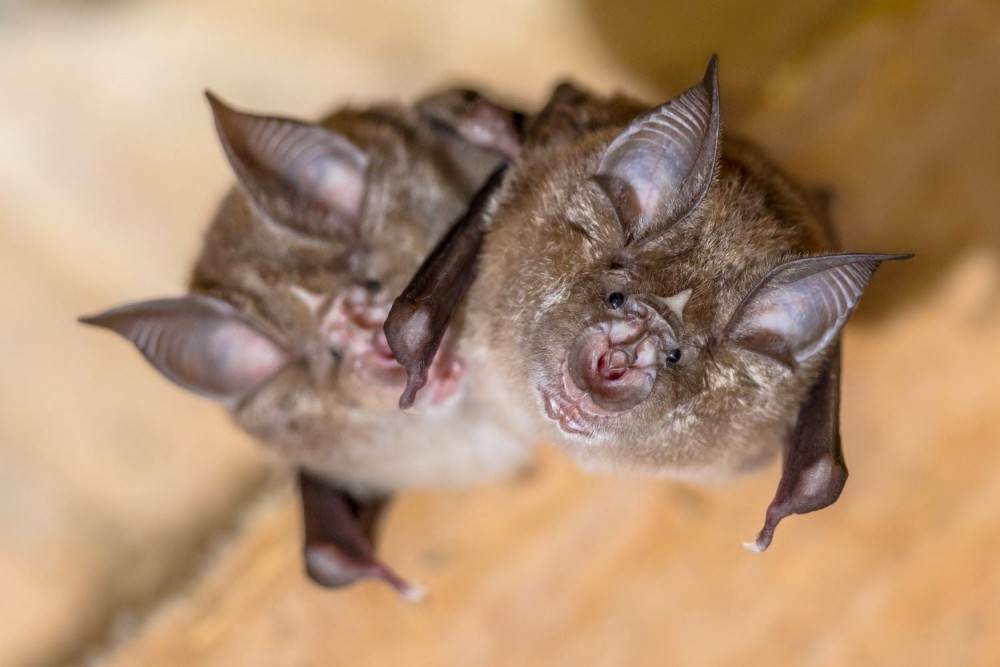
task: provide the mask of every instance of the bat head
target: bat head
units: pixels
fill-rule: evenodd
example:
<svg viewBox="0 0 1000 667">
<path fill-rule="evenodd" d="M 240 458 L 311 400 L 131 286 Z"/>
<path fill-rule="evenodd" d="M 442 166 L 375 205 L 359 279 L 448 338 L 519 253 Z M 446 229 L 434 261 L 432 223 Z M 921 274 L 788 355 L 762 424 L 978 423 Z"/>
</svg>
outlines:
<svg viewBox="0 0 1000 667">
<path fill-rule="evenodd" d="M 132 342 L 161 373 L 182 387 L 225 404 L 247 429 L 266 440 L 297 440 L 307 443 L 325 439 L 363 412 L 372 420 L 381 412 L 393 412 L 407 375 L 387 346 L 382 326 L 392 300 L 425 256 L 516 139 L 514 122 L 503 123 L 507 111 L 470 92 L 444 91 L 407 108 L 392 106 L 340 110 L 320 123 L 238 112 L 208 93 L 222 147 L 237 178 L 237 186 L 226 197 L 206 235 L 187 296 L 133 303 L 81 320 L 114 330 Z M 457 355 L 443 355 L 431 370 L 431 384 L 425 400 L 432 406 L 445 405 L 460 392 L 464 368 Z"/>
<path fill-rule="evenodd" d="M 476 297 L 505 322 L 482 328 L 485 344 L 510 365 L 517 385 L 530 385 L 538 410 L 557 427 L 561 442 L 585 465 L 697 478 L 718 477 L 759 465 L 778 452 L 790 433 L 807 392 L 823 371 L 842 328 L 879 263 L 892 255 L 826 255 L 831 241 L 808 199 L 785 175 L 749 147 L 737 142 L 722 144 L 716 61 L 713 57 L 703 80 L 685 93 L 619 127 L 597 131 L 567 145 L 540 153 L 514 170 L 493 220 Z"/>
</svg>

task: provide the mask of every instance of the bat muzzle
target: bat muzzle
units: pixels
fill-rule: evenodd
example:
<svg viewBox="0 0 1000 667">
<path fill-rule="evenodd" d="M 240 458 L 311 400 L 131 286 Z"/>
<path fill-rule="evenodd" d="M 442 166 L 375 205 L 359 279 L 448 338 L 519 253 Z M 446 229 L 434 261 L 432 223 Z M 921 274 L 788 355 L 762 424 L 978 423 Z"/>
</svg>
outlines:
<svg viewBox="0 0 1000 667">
<path fill-rule="evenodd" d="M 567 360 L 567 369 L 574 385 L 589 396 L 597 406 L 609 412 L 623 412 L 640 404 L 651 394 L 661 363 L 661 346 L 640 321 L 625 321 L 616 320 L 602 322 L 587 328 L 573 341 Z"/>
</svg>

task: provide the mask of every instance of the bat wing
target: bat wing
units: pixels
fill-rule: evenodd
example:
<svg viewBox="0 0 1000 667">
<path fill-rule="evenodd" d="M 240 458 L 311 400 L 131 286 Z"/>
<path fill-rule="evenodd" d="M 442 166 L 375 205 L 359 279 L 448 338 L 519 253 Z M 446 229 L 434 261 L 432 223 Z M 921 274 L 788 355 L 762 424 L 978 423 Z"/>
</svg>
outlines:
<svg viewBox="0 0 1000 667">
<path fill-rule="evenodd" d="M 366 578 L 384 580 L 406 599 L 417 601 L 422 597 L 424 591 L 403 579 L 375 557 L 373 542 L 380 518 L 390 499 L 387 495 L 361 499 L 335 486 L 326 480 L 304 470 L 299 470 L 299 478 L 305 534 L 304 551 L 306 571 L 310 578 L 319 585 L 332 588 L 344 587 Z"/>
<path fill-rule="evenodd" d="M 776 494 L 766 512 L 765 523 L 754 542 L 744 544 L 749 549 L 760 552 L 769 546 L 778 523 L 790 514 L 802 514 L 825 508 L 837 500 L 846 482 L 848 474 L 842 451 L 839 426 L 841 345 L 839 339 L 829 361 L 801 408 L 783 459 L 783 471 Z"/>
<path fill-rule="evenodd" d="M 502 183 L 506 169 L 505 165 L 497 169 L 473 199 L 466 213 L 458 219 L 420 267 L 401 295 L 395 300 L 385 323 L 384 328 L 389 346 L 398 361 L 407 371 L 407 385 L 400 399 L 400 408 L 411 408 L 417 393 L 427 381 L 429 369 L 448 326 L 461 300 L 477 273 L 479 253 L 484 239 L 489 204 Z"/>
</svg>

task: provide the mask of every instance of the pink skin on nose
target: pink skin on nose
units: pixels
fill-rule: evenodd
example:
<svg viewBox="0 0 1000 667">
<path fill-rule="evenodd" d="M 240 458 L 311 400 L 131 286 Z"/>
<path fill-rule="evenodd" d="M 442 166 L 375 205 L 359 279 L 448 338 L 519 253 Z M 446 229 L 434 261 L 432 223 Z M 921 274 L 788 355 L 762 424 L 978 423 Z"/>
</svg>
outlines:
<svg viewBox="0 0 1000 667">
<path fill-rule="evenodd" d="M 658 310 L 637 299 L 609 318 L 596 323 L 581 331 L 572 342 L 562 362 L 559 377 L 553 382 L 539 383 L 539 389 L 546 412 L 567 433 L 592 437 L 601 422 L 616 414 L 633 408 L 648 398 L 653 389 L 659 368 L 664 364 L 667 351 L 676 347 L 681 324 L 679 315 L 671 314 L 674 323 L 668 322 Z M 654 297 L 645 297 L 655 302 L 662 307 L 667 301 Z"/>
<path fill-rule="evenodd" d="M 630 319 L 603 321 L 589 327 L 579 334 L 572 344 L 567 361 L 567 368 L 575 386 L 589 395 L 596 405 L 610 412 L 620 412 L 636 406 L 648 397 L 652 390 L 662 358 L 656 338 L 650 336 L 647 319 Z"/>
</svg>

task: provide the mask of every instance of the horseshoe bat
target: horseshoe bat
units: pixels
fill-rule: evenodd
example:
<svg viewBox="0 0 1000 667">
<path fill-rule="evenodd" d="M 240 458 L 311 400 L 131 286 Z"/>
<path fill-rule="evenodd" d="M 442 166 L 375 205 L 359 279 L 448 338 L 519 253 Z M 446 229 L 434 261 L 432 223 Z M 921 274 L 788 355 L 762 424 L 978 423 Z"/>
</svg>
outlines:
<svg viewBox="0 0 1000 667">
<path fill-rule="evenodd" d="M 485 179 L 518 151 L 521 116 L 471 90 L 451 89 L 425 97 L 410 108 L 395 104 L 340 109 L 319 123 L 239 112 L 207 93 L 220 140 L 237 180 L 209 226 L 186 295 L 132 303 L 81 319 L 85 323 L 113 330 L 132 342 L 155 368 L 178 385 L 222 404 L 241 427 L 298 470 L 304 518 L 304 559 L 308 575 L 322 586 L 343 586 L 363 578 L 382 579 L 408 598 L 420 592 L 374 556 L 374 540 L 380 515 L 394 492 L 408 488 L 470 483 L 511 471 L 525 464 L 528 450 L 503 426 L 483 419 L 479 402 L 468 393 L 465 363 L 456 338 L 446 337 L 441 355 L 427 369 L 420 416 L 400 414 L 395 401 L 407 377 L 388 347 L 382 327 L 391 302 L 453 220 L 461 216 Z"/>
<path fill-rule="evenodd" d="M 763 527 L 748 549 L 766 550 L 782 518 L 824 508 L 838 499 L 847 477 L 839 431 L 840 332 L 880 263 L 910 255 L 840 252 L 820 193 L 804 189 L 747 140 L 722 135 L 717 59 L 712 57 L 702 82 L 652 110 L 624 96 L 599 98 L 567 83 L 556 88 L 548 105 L 527 124 L 521 152 L 495 196 L 489 217 L 452 232 L 455 237 L 476 226 L 482 229 L 477 253 L 459 243 L 459 252 L 426 263 L 410 288 L 439 284 L 434 272 L 478 274 L 470 289 L 466 313 L 469 344 L 486 368 L 477 375 L 493 379 L 493 395 L 508 394 L 545 426 L 550 437 L 586 469 L 644 473 L 700 481 L 720 479 L 757 468 L 782 451 L 783 473 Z M 454 279 L 437 294 L 426 293 L 420 323 L 444 322 L 456 292 Z M 429 343 L 409 354 L 425 366 L 434 359 L 433 328 L 419 339 Z M 410 388 L 410 396 L 419 388 L 419 367 Z M 390 330 L 412 323 L 396 322 L 390 315 Z"/>
</svg>

